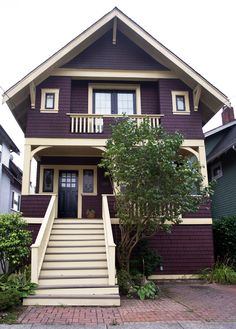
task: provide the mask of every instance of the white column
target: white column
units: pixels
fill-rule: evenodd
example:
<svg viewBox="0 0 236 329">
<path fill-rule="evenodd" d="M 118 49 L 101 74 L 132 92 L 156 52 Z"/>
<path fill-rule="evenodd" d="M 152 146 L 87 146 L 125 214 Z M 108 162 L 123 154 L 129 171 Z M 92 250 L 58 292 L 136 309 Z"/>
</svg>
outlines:
<svg viewBox="0 0 236 329">
<path fill-rule="evenodd" d="M 208 180 L 207 165 L 206 158 L 205 145 L 203 146 L 199 146 L 198 148 L 199 156 L 199 160 L 201 168 L 201 172 L 203 176 L 204 180 L 203 178 L 203 184 L 204 186 L 208 186 Z"/>
</svg>

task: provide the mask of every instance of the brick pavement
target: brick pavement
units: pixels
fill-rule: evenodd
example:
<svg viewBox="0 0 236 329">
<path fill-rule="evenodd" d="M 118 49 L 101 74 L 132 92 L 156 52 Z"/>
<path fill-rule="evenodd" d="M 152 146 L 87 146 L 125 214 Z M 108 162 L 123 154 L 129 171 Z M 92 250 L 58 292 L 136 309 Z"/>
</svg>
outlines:
<svg viewBox="0 0 236 329">
<path fill-rule="evenodd" d="M 117 324 L 139 322 L 166 322 L 189 321 L 236 321 L 236 286 L 226 286 L 190 283 L 180 284 L 175 284 L 162 285 L 162 293 L 161 297 L 155 300 L 148 300 L 144 301 L 128 299 L 122 299 L 120 307 L 76 307 L 32 306 L 26 307 L 18 319 L 19 323 L 26 324 Z"/>
</svg>

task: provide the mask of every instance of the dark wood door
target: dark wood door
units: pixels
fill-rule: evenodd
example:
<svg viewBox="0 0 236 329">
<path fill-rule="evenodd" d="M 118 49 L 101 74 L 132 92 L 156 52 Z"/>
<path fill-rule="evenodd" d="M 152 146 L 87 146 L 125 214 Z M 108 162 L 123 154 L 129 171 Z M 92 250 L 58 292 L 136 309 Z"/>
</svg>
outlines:
<svg viewBox="0 0 236 329">
<path fill-rule="evenodd" d="M 58 208 L 58 217 L 61 218 L 77 218 L 78 200 L 78 172 L 74 171 L 60 171 L 59 174 L 59 187 Z"/>
</svg>

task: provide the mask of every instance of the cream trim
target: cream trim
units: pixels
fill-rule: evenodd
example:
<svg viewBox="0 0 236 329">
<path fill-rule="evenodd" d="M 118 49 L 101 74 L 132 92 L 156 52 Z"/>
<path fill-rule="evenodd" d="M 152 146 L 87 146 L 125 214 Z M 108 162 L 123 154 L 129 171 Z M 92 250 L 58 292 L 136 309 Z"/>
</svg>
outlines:
<svg viewBox="0 0 236 329">
<path fill-rule="evenodd" d="M 23 168 L 22 187 L 22 194 L 24 194 L 28 195 L 30 191 L 30 186 L 31 168 L 31 145 L 27 144 L 25 144 L 24 149 L 24 159 Z"/>
<path fill-rule="evenodd" d="M 148 279 L 153 280 L 185 280 L 198 279 L 201 277 L 197 274 L 178 274 L 174 275 L 162 274 L 158 274 L 156 275 L 152 275 L 148 277 Z"/>
<path fill-rule="evenodd" d="M 42 223 L 44 218 L 39 218 L 27 217 L 23 217 L 25 221 L 29 224 L 40 224 Z"/>
<path fill-rule="evenodd" d="M 141 115 L 141 96 L 140 85 L 132 84 L 123 84 L 105 83 L 89 83 L 88 88 L 88 114 L 93 114 L 93 90 L 96 89 L 115 90 L 134 90 L 136 93 L 136 113 L 137 115 Z"/>
<path fill-rule="evenodd" d="M 26 145 L 39 146 L 43 145 L 44 146 L 83 146 L 102 147 L 106 146 L 107 140 L 108 139 L 102 139 L 96 138 L 92 139 L 76 138 L 27 138 L 26 137 L 25 142 Z M 204 140 L 205 139 L 185 139 L 183 142 L 182 146 L 185 147 L 194 147 L 201 146 L 205 147 Z"/>
<path fill-rule="evenodd" d="M 36 101 L 36 88 L 34 82 L 32 81 L 29 86 L 30 92 L 31 108 L 31 109 L 35 109 Z"/>
<path fill-rule="evenodd" d="M 198 108 L 201 95 L 202 89 L 201 85 L 198 84 L 194 89 L 193 92 L 193 97 L 194 107 L 194 111 L 198 111 Z"/>
<path fill-rule="evenodd" d="M 189 93 L 188 91 L 171 91 L 172 97 L 172 108 L 173 114 L 184 115 L 189 115 L 190 113 Z M 178 96 L 182 96 L 184 97 L 185 105 L 185 111 L 181 111 L 183 112 L 177 110 L 176 101 L 176 97 Z"/>
<path fill-rule="evenodd" d="M 182 217 L 181 222 L 179 225 L 212 225 L 212 218 L 183 218 Z M 114 224 L 114 225 L 119 224 L 119 218 L 111 218 L 111 223 Z"/>
<path fill-rule="evenodd" d="M 97 194 L 97 166 L 91 165 L 41 165 L 40 168 L 39 189 L 39 193 L 45 195 L 51 195 L 52 193 L 58 195 L 59 189 L 59 171 L 68 170 L 73 170 L 78 172 L 78 206 L 77 210 L 78 218 L 82 218 L 82 197 L 83 195 L 90 196 L 96 196 Z M 83 193 L 83 170 L 86 169 L 93 169 L 94 171 L 94 192 L 92 193 Z M 54 171 L 53 192 L 49 193 L 45 192 L 43 192 L 43 175 L 44 169 L 54 169 Z M 56 207 L 56 216 L 58 216 L 58 207 Z"/>
<path fill-rule="evenodd" d="M 103 79 L 115 79 L 115 80 L 119 79 L 130 80 L 130 79 L 135 80 L 141 80 L 139 79 L 147 80 L 170 79 L 176 79 L 179 77 L 172 71 L 154 71 L 156 70 L 151 71 L 143 70 L 124 70 L 92 69 L 80 69 L 60 68 L 56 68 L 51 72 L 50 76 L 64 76 L 80 78 L 85 78 L 90 79 L 88 78 Z"/>
<path fill-rule="evenodd" d="M 48 88 L 46 89 L 41 89 L 41 103 L 40 112 L 47 113 L 57 113 L 59 110 L 59 89 L 53 88 Z M 46 94 L 49 93 L 50 93 L 55 95 L 54 100 L 54 109 L 49 109 L 45 108 Z"/>
</svg>

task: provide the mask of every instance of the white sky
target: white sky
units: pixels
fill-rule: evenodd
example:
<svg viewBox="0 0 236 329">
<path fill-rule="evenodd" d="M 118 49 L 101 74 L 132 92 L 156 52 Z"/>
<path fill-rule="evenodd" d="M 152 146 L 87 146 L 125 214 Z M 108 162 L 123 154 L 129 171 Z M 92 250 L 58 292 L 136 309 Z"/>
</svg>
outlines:
<svg viewBox="0 0 236 329">
<path fill-rule="evenodd" d="M 113 8 L 115 5 L 153 36 L 186 62 L 223 92 L 231 99 L 232 104 L 236 109 L 236 86 L 235 82 L 236 72 L 236 0 L 230 0 L 150 0 L 141 1 L 129 0 L 42 0 L 38 1 L 28 0 L 0 0 L 0 31 L 1 41 L 0 64 L 0 86 L 6 90 L 19 80 L 25 75 Z M 12 116 L 6 105 L 0 106 L 0 123 L 22 151 L 24 142 L 23 135 Z M 220 118 L 213 120 L 208 130 L 221 124 Z M 22 154 L 20 158 L 15 156 L 16 163 L 22 167 Z"/>
</svg>

